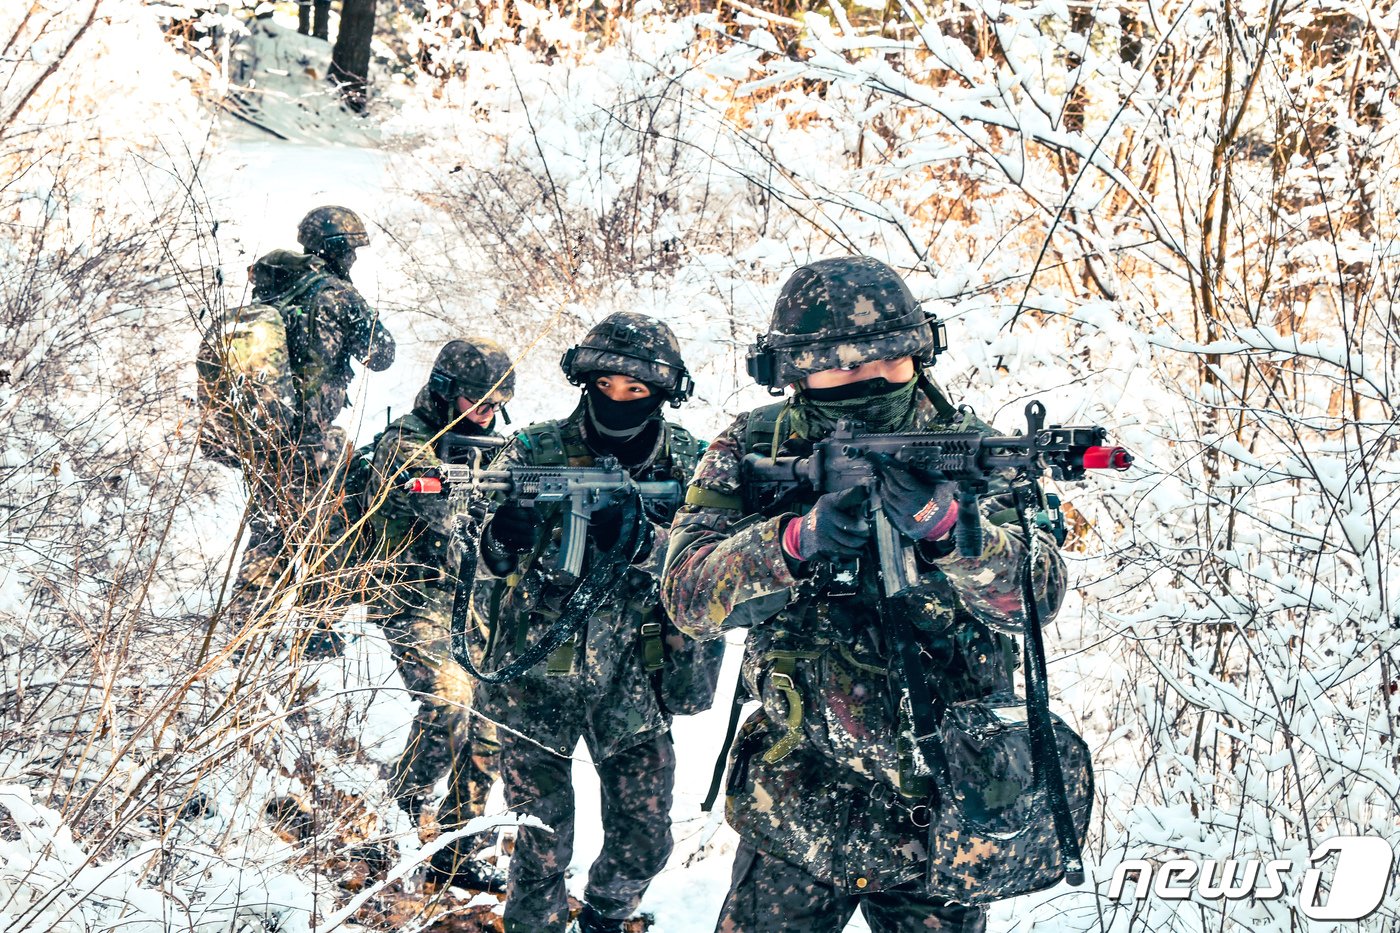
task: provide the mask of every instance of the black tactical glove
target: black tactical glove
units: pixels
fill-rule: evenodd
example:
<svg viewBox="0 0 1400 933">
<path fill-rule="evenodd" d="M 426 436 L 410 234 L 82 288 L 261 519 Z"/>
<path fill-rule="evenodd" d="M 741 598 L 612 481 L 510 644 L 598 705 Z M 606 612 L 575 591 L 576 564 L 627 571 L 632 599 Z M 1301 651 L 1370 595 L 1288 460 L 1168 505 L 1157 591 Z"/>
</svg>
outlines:
<svg viewBox="0 0 1400 933">
<path fill-rule="evenodd" d="M 806 515 L 790 520 L 783 529 L 782 544 L 785 553 L 794 560 L 801 562 L 809 561 L 818 556 L 837 559 L 855 556 L 862 552 L 871 535 L 871 528 L 865 516 L 867 493 L 865 488 L 857 486 L 838 492 L 827 493 L 819 498 L 813 508 Z"/>
<path fill-rule="evenodd" d="M 590 518 L 589 532 L 595 543 L 604 550 L 609 550 L 616 542 L 621 531 L 623 514 L 622 506 L 613 505 L 594 511 Z"/>
<path fill-rule="evenodd" d="M 540 521 L 534 509 L 511 503 L 504 503 L 496 508 L 488 526 L 491 536 L 500 547 L 506 551 L 515 554 L 524 553 L 534 547 L 536 534 Z"/>
<path fill-rule="evenodd" d="M 904 536 L 914 541 L 936 541 L 948 535 L 955 526 L 958 514 L 958 505 L 955 498 L 958 490 L 957 482 L 933 478 L 919 470 L 911 468 L 886 455 L 878 455 L 874 460 L 880 472 L 880 492 L 883 510 L 890 522 Z"/>
<path fill-rule="evenodd" d="M 590 519 L 589 532 L 594 542 L 603 550 L 611 550 L 617 543 L 622 531 L 622 524 L 624 515 L 623 506 L 616 505 L 603 508 L 593 513 Z M 641 525 L 636 554 L 630 556 L 630 561 L 634 563 L 640 562 L 650 555 L 654 544 L 654 532 L 651 522 L 640 516 Z"/>
</svg>

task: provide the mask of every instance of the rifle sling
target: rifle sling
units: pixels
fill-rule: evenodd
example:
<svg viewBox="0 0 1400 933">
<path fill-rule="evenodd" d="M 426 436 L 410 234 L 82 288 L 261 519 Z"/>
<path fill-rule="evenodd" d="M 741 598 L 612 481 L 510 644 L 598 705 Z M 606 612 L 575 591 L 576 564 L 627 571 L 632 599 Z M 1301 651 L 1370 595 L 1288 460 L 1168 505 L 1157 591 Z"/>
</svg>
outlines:
<svg viewBox="0 0 1400 933">
<path fill-rule="evenodd" d="M 701 807 L 703 813 L 711 812 L 719 793 L 727 763 L 728 755 L 736 733 L 742 709 L 747 699 L 747 692 L 744 687 L 742 671 L 737 674 L 734 690 L 731 699 L 730 708 L 726 730 L 713 770 L 711 784 Z"/>
<path fill-rule="evenodd" d="M 1023 499 L 1030 494 L 1019 490 L 1017 514 L 1025 543 L 1020 579 L 1027 626 L 1023 641 L 1026 688 L 1026 707 L 1035 784 L 1046 791 L 1068 882 L 1073 885 L 1083 884 L 1084 877 L 1081 850 L 1069 805 L 1060 758 L 1050 715 L 1045 651 L 1038 601 L 1035 595 L 1033 575 L 1034 542 L 1030 513 L 1033 503 Z M 930 689 L 907 618 L 899 605 L 890 605 L 891 599 L 881 598 L 880 610 L 885 630 L 890 633 L 911 707 L 910 711 L 915 743 L 932 773 L 940 793 L 950 789 L 948 763 L 939 725 L 949 707 L 939 692 Z"/>
<path fill-rule="evenodd" d="M 562 646 L 582 628 L 601 605 L 616 594 L 629 562 L 627 558 L 634 554 L 640 541 L 642 523 L 640 498 L 633 496 L 624 504 L 623 531 L 611 549 L 597 552 L 597 557 L 568 594 L 558 617 L 540 640 L 498 670 L 490 672 L 479 670 L 472 660 L 467 639 L 467 620 L 471 607 L 476 555 L 474 547 L 464 550 L 455 589 L 452 616 L 452 648 L 454 659 L 479 680 L 495 684 L 508 683 L 519 678 Z"/>
<path fill-rule="evenodd" d="M 913 731 L 913 741 L 934 779 L 934 796 L 936 801 L 950 785 L 950 771 L 941 733 L 941 723 L 948 707 L 942 696 L 931 689 L 910 624 L 903 606 L 883 596 L 879 601 L 882 625 L 891 638 L 904 687 L 908 694 L 910 727 Z M 901 782 L 905 783 L 905 776 L 901 773 Z M 916 768 L 911 778 L 919 773 Z M 908 790 L 917 790 L 912 785 Z"/>
<path fill-rule="evenodd" d="M 1024 645 L 1027 723 L 1030 734 L 1034 772 L 1036 784 L 1046 789 L 1067 879 L 1072 886 L 1082 884 L 1084 879 L 1081 849 L 1069 805 L 1058 748 L 1049 711 L 1048 680 L 1045 651 L 1038 602 L 1035 595 L 1033 581 L 1034 540 L 1030 512 L 1034 505 L 1030 499 L 1030 489 L 1016 490 L 1019 521 L 1025 544 L 1021 576 L 1022 595 L 1026 618 Z"/>
</svg>

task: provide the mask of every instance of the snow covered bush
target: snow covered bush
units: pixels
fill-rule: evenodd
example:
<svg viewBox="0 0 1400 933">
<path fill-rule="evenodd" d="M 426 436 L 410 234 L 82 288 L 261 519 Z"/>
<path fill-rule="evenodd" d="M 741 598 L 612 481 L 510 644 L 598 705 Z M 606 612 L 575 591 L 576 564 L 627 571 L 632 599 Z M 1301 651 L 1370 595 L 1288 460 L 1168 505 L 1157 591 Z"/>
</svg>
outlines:
<svg viewBox="0 0 1400 933">
<path fill-rule="evenodd" d="M 227 530 L 241 525 L 238 477 L 197 456 L 192 364 L 201 329 L 240 292 L 223 286 L 218 228 L 201 180 L 215 125 L 194 94 L 202 73 L 165 41 L 153 11 L 131 0 L 93 4 L 9 4 L 0 14 L 0 179 L 0 571 L 0 924 L 11 930 L 297 930 L 335 905 L 328 893 L 375 849 L 380 862 L 392 855 L 374 797 L 385 732 L 366 720 L 373 693 L 363 688 L 393 675 L 386 651 L 366 641 L 320 672 L 290 663 L 271 630 L 231 668 L 230 637 L 211 612 L 231 563 Z"/>
<path fill-rule="evenodd" d="M 1217 929 L 1232 922 L 1282 930 L 1300 914 L 1299 880 L 1317 843 L 1340 833 L 1376 834 L 1400 845 L 1392 817 L 1398 796 L 1397 564 L 1396 376 L 1394 175 L 1395 11 L 1366 18 L 1339 4 L 1150 4 L 1141 10 L 903 2 L 878 15 L 836 3 L 798 17 L 758 9 L 667 24 L 642 17 L 615 44 L 544 65 L 516 49 L 467 59 L 464 77 L 437 90 L 431 119 L 406 105 L 399 137 L 430 172 L 414 184 L 453 212 L 456 229 L 434 231 L 446 254 L 489 257 L 472 300 L 517 323 L 520 303 L 552 296 L 516 336 L 522 348 L 555 328 L 555 305 L 587 322 L 620 303 L 655 311 L 703 350 L 700 417 L 711 432 L 751 400 L 739 362 L 786 271 L 811 257 L 863 251 L 892 262 L 950 323 L 954 347 L 935 372 L 955 394 L 1010 431 L 1029 397 L 1046 399 L 1052 421 L 1105 423 L 1139 458 L 1126 476 L 1063 490 L 1074 518 L 1069 553 L 1079 588 L 1056 627 L 1062 655 L 1051 668 L 1061 707 L 1090 735 L 1101 776 L 1092 891 L 1055 895 L 1044 908 L 1001 915 L 1011 930 L 1056 916 L 1077 929 Z M 1132 857 L 1161 862 L 1185 853 L 1200 858 L 1287 858 L 1295 867 L 1282 900 L 1102 900 L 1116 865 Z M 1393 896 L 1362 928 L 1387 929 L 1397 916 Z"/>
</svg>

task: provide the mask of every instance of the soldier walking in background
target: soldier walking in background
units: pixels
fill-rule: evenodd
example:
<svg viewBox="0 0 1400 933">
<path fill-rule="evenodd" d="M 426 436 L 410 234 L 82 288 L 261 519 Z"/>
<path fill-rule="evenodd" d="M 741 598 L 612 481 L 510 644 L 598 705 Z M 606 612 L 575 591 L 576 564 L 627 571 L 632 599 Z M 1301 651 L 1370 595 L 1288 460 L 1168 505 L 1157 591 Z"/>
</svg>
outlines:
<svg viewBox="0 0 1400 933">
<path fill-rule="evenodd" d="M 289 377 L 284 398 L 277 400 L 275 424 L 260 425 L 260 447 L 243 466 L 250 491 L 249 537 L 225 615 L 236 628 L 269 609 L 268 600 L 288 583 L 292 559 L 298 548 L 334 540 L 341 529 L 333 503 L 317 506 L 324 487 L 340 463 L 347 443 L 343 431 L 332 424 L 348 403 L 352 358 L 376 372 L 393 365 L 395 342 L 348 278 L 358 249 L 370 243 L 360 218 L 347 208 L 327 206 L 310 211 L 299 224 L 298 239 L 305 253 L 276 250 L 258 259 L 251 269 L 255 300 L 279 309 L 285 331 L 285 346 L 268 349 L 285 354 Z"/>
<path fill-rule="evenodd" d="M 574 833 L 573 751 L 581 737 L 586 743 L 601 783 L 604 845 L 591 868 L 576 929 L 589 933 L 620 930 L 671 853 L 670 817 L 675 761 L 669 728 L 672 715 L 707 708 L 712 695 L 720 656 L 668 632 L 669 623 L 658 609 L 655 592 L 672 516 L 652 513 L 622 586 L 592 608 L 585 627 L 540 664 L 508 683 L 479 683 L 474 707 L 500 725 L 502 779 L 510 809 L 537 817 L 552 830 L 522 827 L 517 835 L 504 914 L 505 930 L 520 933 L 562 933 L 569 919 L 564 873 L 572 857 Z M 691 383 L 675 337 L 664 323 L 639 314 L 613 313 L 563 358 L 564 373 L 584 391 L 574 412 L 562 420 L 534 424 L 519 433 L 491 466 L 592 466 L 599 457 L 614 457 L 635 480 L 688 480 L 701 450 L 693 436 L 661 415 L 662 404 L 680 405 L 691 393 Z M 499 670 L 539 641 L 559 611 L 552 575 L 560 560 L 560 508 L 532 510 L 508 502 L 497 507 L 484 532 L 476 592 L 478 614 L 488 621 L 487 669 Z M 623 506 L 614 505 L 594 513 L 589 531 L 589 561 L 609 553 L 623 533 Z"/>
<path fill-rule="evenodd" d="M 763 385 L 790 388 L 788 400 L 741 415 L 707 450 L 675 525 L 661 595 L 678 627 L 698 638 L 715 638 L 731 627 L 749 628 L 743 672 L 747 689 L 763 706 L 749 718 L 730 752 L 727 818 L 742 838 L 718 928 L 726 933 L 839 932 L 859 907 L 874 931 L 939 930 L 978 933 L 986 927 L 984 909 L 954 903 L 956 892 L 929 889 L 929 834 L 934 790 L 899 739 L 912 734 L 909 709 L 900 702 L 891 632 L 885 630 L 878 564 L 864 558 L 871 535 L 865 490 L 859 487 L 780 501 L 770 512 L 752 508 L 739 479 L 745 454 L 804 456 L 841 421 L 858 421 L 869 433 L 950 430 L 992 432 L 968 411 L 955 408 L 924 372 L 937 350 L 933 326 L 896 272 L 872 258 L 817 261 L 794 272 L 780 292 L 768 335 L 751 351 L 750 370 Z M 919 596 L 903 598 L 925 678 L 950 703 L 1013 691 L 1014 634 L 1025 624 L 1019 572 L 1027 542 L 979 514 L 986 543 L 979 557 L 960 557 L 949 537 L 958 517 L 955 482 L 934 481 L 891 460 L 880 469 L 881 506 L 888 520 L 917 551 Z M 1052 538 L 1043 535 L 1033 579 L 1043 621 L 1052 617 L 1062 597 L 1063 566 Z M 860 558 L 854 580 L 829 572 L 833 561 L 847 564 Z"/>
<path fill-rule="evenodd" d="M 500 345 L 484 337 L 450 341 L 441 349 L 426 385 L 418 392 L 412 412 L 394 421 L 375 442 L 372 478 L 365 491 L 373 556 L 385 567 L 372 611 L 381 618 L 401 675 L 419 705 L 404 752 L 397 763 L 391 785 L 399 805 L 417 821 L 424 803 L 443 774 L 449 777 L 448 793 L 436 815 L 441 830 L 450 832 L 484 811 L 490 787 L 498 772 L 498 748 L 493 723 L 470 713 L 473 681 L 451 655 L 451 614 L 461 554 L 451 552 L 453 506 L 441 497 L 405 492 L 406 471 L 465 461 L 472 438 L 495 437 L 498 418 L 515 392 L 511 357 Z M 479 855 L 490 839 L 464 840 L 437 853 L 430 866 L 429 881 L 485 890 L 504 888 L 504 874 Z"/>
<path fill-rule="evenodd" d="M 332 0 L 297 0 L 298 12 L 298 33 L 304 35 L 310 35 L 315 38 L 328 40 L 329 13 Z"/>
</svg>

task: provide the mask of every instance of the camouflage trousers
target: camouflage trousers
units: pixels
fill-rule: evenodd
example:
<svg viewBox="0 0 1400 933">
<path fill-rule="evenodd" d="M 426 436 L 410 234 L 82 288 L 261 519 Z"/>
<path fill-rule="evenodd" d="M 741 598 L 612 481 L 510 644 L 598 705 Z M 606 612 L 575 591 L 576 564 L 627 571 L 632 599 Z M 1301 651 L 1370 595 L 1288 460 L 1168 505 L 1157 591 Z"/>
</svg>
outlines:
<svg viewBox="0 0 1400 933">
<path fill-rule="evenodd" d="M 625 918 L 635 911 L 649 885 L 665 865 L 673 846 L 670 817 L 675 770 L 674 750 L 670 733 L 664 731 L 595 764 L 600 781 L 604 840 L 601 853 L 590 868 L 584 899 L 606 918 Z M 511 861 L 504 921 L 505 933 L 562 933 L 569 918 L 564 874 L 573 856 L 574 826 L 573 760 L 503 730 L 501 762 L 506 798 L 512 811 L 537 817 L 554 831 L 521 827 Z"/>
<path fill-rule="evenodd" d="M 927 898 L 903 887 L 866 895 L 852 895 L 822 882 L 794 864 L 760 853 L 748 840 L 741 840 L 734 865 L 730 890 L 716 926 L 716 933 L 784 933 L 798 929 L 807 933 L 840 933 L 856 910 L 860 910 L 873 933 L 926 933 L 931 930 L 946 933 L 986 933 L 985 910 Z"/>
<path fill-rule="evenodd" d="M 334 496 L 321 501 L 323 487 L 333 476 L 331 468 L 298 458 L 295 469 L 288 467 L 277 473 L 275 483 L 264 477 L 255 480 L 249 495 L 248 541 L 223 615 L 229 627 L 235 631 L 251 621 L 267 616 L 281 601 L 282 597 L 296 589 L 295 604 L 309 609 L 318 619 L 318 628 L 326 628 L 334 615 L 341 614 L 357 594 L 341 594 L 341 582 L 331 570 L 332 561 L 323 559 L 325 546 L 339 538 L 346 526 L 343 512 Z M 307 566 L 301 573 L 289 573 L 298 555 Z"/>
<path fill-rule="evenodd" d="M 290 563 L 285 539 L 275 519 L 255 514 L 249 521 L 249 536 L 225 611 L 225 617 L 233 628 L 238 628 L 254 617 L 261 616 L 272 608 L 271 602 Z"/>
<path fill-rule="evenodd" d="M 399 799 L 428 796 L 439 778 L 448 775 L 448 793 L 438 810 L 437 822 L 444 831 L 452 830 L 484 812 L 490 789 L 498 773 L 499 748 L 494 724 L 471 713 L 474 682 L 469 674 L 450 656 L 450 608 L 431 603 L 425 612 L 394 616 L 384 622 L 384 629 L 403 680 L 419 704 L 406 746 L 395 767 L 390 789 Z M 490 834 L 466 838 L 434 860 L 447 866 L 458 857 L 471 856 L 492 842 Z"/>
</svg>

